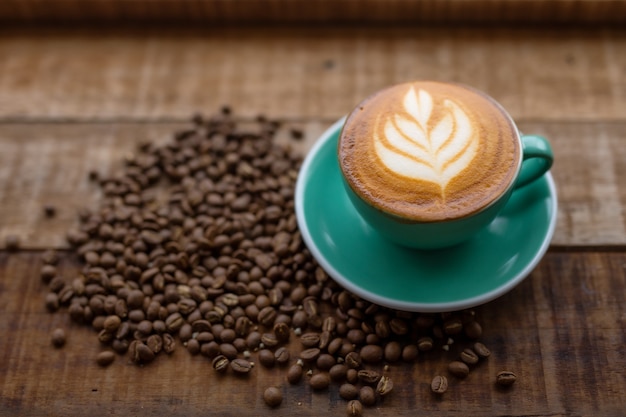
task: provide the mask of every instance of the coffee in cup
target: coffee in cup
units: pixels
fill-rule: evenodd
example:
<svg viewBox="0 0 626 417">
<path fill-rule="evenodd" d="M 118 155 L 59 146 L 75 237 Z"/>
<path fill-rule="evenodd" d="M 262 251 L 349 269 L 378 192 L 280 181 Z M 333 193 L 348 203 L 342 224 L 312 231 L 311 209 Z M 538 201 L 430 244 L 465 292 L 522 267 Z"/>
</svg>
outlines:
<svg viewBox="0 0 626 417">
<path fill-rule="evenodd" d="M 540 150 L 524 143 L 511 117 L 494 99 L 472 88 L 458 84 L 428 81 L 418 81 L 393 86 L 377 92 L 364 100 L 347 117 L 340 136 L 338 148 L 339 163 L 348 193 L 360 213 L 375 229 L 398 243 L 420 248 L 443 247 L 465 240 L 493 219 L 514 188 L 540 177 L 552 164 L 552 153 L 546 140 L 535 136 L 530 142 L 537 142 Z M 540 162 L 528 163 L 522 180 L 518 179 L 524 159 L 536 159 Z M 426 233 L 434 236 L 415 236 L 414 233 Z"/>
</svg>

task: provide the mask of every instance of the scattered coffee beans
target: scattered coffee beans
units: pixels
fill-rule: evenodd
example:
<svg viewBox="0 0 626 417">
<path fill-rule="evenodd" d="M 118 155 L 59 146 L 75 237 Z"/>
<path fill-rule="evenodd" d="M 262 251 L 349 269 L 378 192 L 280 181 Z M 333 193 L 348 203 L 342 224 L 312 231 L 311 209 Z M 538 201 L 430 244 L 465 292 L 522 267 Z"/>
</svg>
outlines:
<svg viewBox="0 0 626 417">
<path fill-rule="evenodd" d="M 390 377 L 386 376 L 382 376 L 378 382 L 376 389 L 376 391 L 380 396 L 384 396 L 388 394 L 392 391 L 393 387 L 394 386 L 393 381 Z"/>
<path fill-rule="evenodd" d="M 114 352 L 110 351 L 106 350 L 108 351 L 103 351 L 98 354 L 96 358 L 96 361 L 98 365 L 102 367 L 106 367 L 110 365 L 114 361 L 115 357 L 115 356 Z"/>
<path fill-rule="evenodd" d="M 517 376 L 513 372 L 504 370 L 506 371 L 501 371 L 497 373 L 496 380 L 497 384 L 504 387 L 508 387 L 512 385 L 516 382 L 517 378 Z"/>
<path fill-rule="evenodd" d="M 56 328 L 52 333 L 51 337 L 51 341 L 54 346 L 58 348 L 64 346 L 66 342 L 66 337 L 65 332 L 64 330 L 60 328 Z"/>
<path fill-rule="evenodd" d="M 489 349 L 483 344 L 479 342 L 477 342 L 476 344 L 475 342 L 473 349 L 476 354 L 481 358 L 485 358 L 489 357 L 491 353 Z"/>
<path fill-rule="evenodd" d="M 250 127 L 242 128 L 234 121 L 230 108 L 224 107 L 222 113 L 209 118 L 195 116 L 191 127 L 176 133 L 171 141 L 161 146 L 146 142 L 124 160 L 124 167 L 107 178 L 92 170 L 90 179 L 102 188 L 103 200 L 98 208 L 79 212 L 79 226 L 66 236 L 83 265 L 81 272 L 66 278 L 56 269 L 58 254 L 47 250 L 42 256 L 41 279 L 49 284 L 44 306 L 51 312 L 67 310 L 72 320 L 92 327 L 107 350 L 98 355 L 96 362 L 105 367 L 116 353 L 127 355 L 134 364 L 147 364 L 162 352 L 172 354 L 180 341 L 190 353 L 206 356 L 215 372 L 246 375 L 253 371 L 255 359 L 264 367 L 285 366 L 287 382 L 298 385 L 305 373 L 312 390 L 324 390 L 337 385 L 340 396 L 348 401 L 348 415 L 361 416 L 363 405 L 372 405 L 394 389 L 387 364 L 403 361 L 400 366 L 410 366 L 423 351 L 432 357 L 443 348 L 459 352 L 461 359 L 450 364 L 450 373 L 463 377 L 491 352 L 477 340 L 483 331 L 472 312 L 421 314 L 398 311 L 367 302 L 343 289 L 324 272 L 303 243 L 294 212 L 294 188 L 302 158 L 272 140 L 280 124 L 261 117 Z M 273 408 L 282 402 L 282 390 L 272 386 L 263 393 L 264 401 Z M 438 375 L 431 384 L 432 392 L 443 393 L 447 388 L 447 379 Z M 66 338 L 59 328 L 53 333 L 54 346 L 61 346 Z M 6 248 L 18 248 L 19 239 L 8 236 Z M 474 343 L 473 348 L 462 344 L 464 340 Z"/>
<path fill-rule="evenodd" d="M 446 392 L 448 388 L 448 382 L 446 377 L 437 375 L 432 380 L 430 385 L 431 389 L 432 392 L 438 394 L 442 394 Z"/>
<path fill-rule="evenodd" d="M 270 407 L 275 407 L 279 406 L 282 402 L 283 398 L 282 391 L 275 387 L 269 387 L 264 391 L 263 398 L 266 404 Z"/>
<path fill-rule="evenodd" d="M 330 378 L 328 374 L 324 372 L 320 372 L 315 374 L 311 376 L 310 383 L 311 387 L 315 390 L 323 390 L 328 388 L 330 384 Z"/>
<path fill-rule="evenodd" d="M 230 363 L 232 369 L 235 373 L 244 375 L 249 373 L 252 369 L 253 365 L 254 364 L 242 358 L 237 358 Z"/>
<path fill-rule="evenodd" d="M 287 379 L 290 384 L 295 384 L 299 383 L 302 378 L 303 374 L 303 369 L 302 365 L 297 364 L 293 364 L 288 370 L 287 375 Z"/>
<path fill-rule="evenodd" d="M 465 348 L 460 354 L 460 359 L 465 363 L 468 365 L 474 365 L 478 363 L 479 359 L 478 355 L 471 349 L 469 348 Z"/>
<path fill-rule="evenodd" d="M 362 415 L 363 408 L 361 402 L 357 400 L 352 400 L 348 402 L 347 409 L 347 415 L 353 417 L 358 417 Z"/>
<path fill-rule="evenodd" d="M 362 404 L 366 406 L 373 406 L 376 402 L 376 395 L 374 390 L 371 386 L 365 385 L 366 386 L 362 386 L 359 392 L 359 399 Z"/>
<path fill-rule="evenodd" d="M 460 378 L 464 378 L 468 376 L 469 374 L 469 368 L 466 363 L 459 361 L 453 361 L 449 363 L 448 367 L 448 371 L 453 375 Z"/>
<path fill-rule="evenodd" d="M 359 394 L 359 389 L 354 385 L 349 383 L 345 383 L 341 385 L 339 389 L 339 393 L 340 397 L 346 400 L 352 400 L 357 398 Z"/>
</svg>

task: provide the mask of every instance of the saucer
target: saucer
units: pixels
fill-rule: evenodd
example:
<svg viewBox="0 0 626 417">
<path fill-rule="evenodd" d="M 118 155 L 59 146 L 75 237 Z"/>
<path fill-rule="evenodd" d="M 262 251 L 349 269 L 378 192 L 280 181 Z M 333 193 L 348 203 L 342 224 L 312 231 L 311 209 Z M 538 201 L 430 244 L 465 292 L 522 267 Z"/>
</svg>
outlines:
<svg viewBox="0 0 626 417">
<path fill-rule="evenodd" d="M 296 185 L 296 214 L 303 240 L 313 255 L 326 272 L 343 287 L 366 300 L 395 309 L 420 312 L 440 312 L 464 309 L 488 302 L 508 292 L 525 279 L 539 262 L 547 250 L 555 229 L 557 210 L 557 196 L 554 181 L 549 172 L 538 180 L 514 192 L 506 206 L 494 221 L 469 241 L 451 248 L 421 251 L 398 246 L 384 239 L 363 220 L 353 207 L 344 190 L 336 153 L 338 138 L 344 119 L 340 119 L 321 136 L 304 161 Z"/>
</svg>

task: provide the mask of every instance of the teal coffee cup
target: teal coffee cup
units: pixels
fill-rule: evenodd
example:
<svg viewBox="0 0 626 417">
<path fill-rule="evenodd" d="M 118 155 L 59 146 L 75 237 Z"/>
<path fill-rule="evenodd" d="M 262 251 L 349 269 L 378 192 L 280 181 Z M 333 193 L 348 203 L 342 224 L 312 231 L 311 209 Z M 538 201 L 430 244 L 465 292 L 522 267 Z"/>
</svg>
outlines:
<svg viewBox="0 0 626 417">
<path fill-rule="evenodd" d="M 553 154 L 549 142 L 541 136 L 520 134 L 513 120 L 503 107 L 486 94 L 465 85 L 430 81 L 416 81 L 389 87 L 366 98 L 347 117 L 340 134 L 337 153 L 342 176 L 348 197 L 361 217 L 379 234 L 397 244 L 418 249 L 435 249 L 448 247 L 467 241 L 493 221 L 514 192 L 543 176 L 553 164 Z"/>
</svg>

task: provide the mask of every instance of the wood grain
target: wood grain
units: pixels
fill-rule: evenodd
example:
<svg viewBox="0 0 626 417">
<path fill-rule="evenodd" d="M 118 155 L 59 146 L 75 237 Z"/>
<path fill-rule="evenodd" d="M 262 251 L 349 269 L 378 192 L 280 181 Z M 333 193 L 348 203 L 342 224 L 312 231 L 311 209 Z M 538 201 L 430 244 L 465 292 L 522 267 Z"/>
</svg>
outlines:
<svg viewBox="0 0 626 417">
<path fill-rule="evenodd" d="M 8 234 L 16 234 L 22 237 L 23 247 L 33 249 L 51 247 L 66 248 L 65 233 L 76 224 L 78 209 L 85 207 L 96 208 L 99 197 L 99 187 L 88 180 L 89 170 L 95 170 L 105 176 L 110 175 L 121 166 L 124 156 L 134 151 L 139 143 L 148 140 L 161 143 L 170 139 L 175 131 L 184 127 L 184 123 L 116 123 L 49 124 L 0 124 L 0 197 L 0 247 Z M 552 244 L 562 246 L 626 246 L 626 223 L 622 209 L 626 204 L 626 191 L 619 180 L 626 177 L 626 150 L 622 145 L 626 122 L 612 123 L 526 122 L 519 125 L 523 132 L 543 134 L 552 141 L 556 160 L 553 170 L 558 192 L 559 208 L 557 228 Z M 332 122 L 317 121 L 305 123 L 285 123 L 275 140 L 288 145 L 304 155 L 319 136 Z M 289 130 L 294 126 L 304 130 L 305 137 L 301 142 L 290 139 Z M 45 217 L 43 210 L 45 203 L 57 206 L 57 215 L 51 219 Z"/>
<path fill-rule="evenodd" d="M 435 415 L 466 416 L 502 415 L 592 415 L 617 416 L 623 413 L 626 401 L 621 394 L 626 388 L 623 319 L 626 314 L 624 253 L 573 252 L 549 252 L 531 276 L 511 292 L 475 311 L 484 328 L 483 342 L 493 351 L 492 356 L 472 371 L 467 380 L 450 379 L 450 390 L 441 398 L 431 395 L 428 387 L 431 377 L 437 373 L 446 374 L 445 368 L 463 346 L 454 346 L 450 352 L 439 351 L 424 355 L 414 364 L 392 364 L 389 371 L 395 383 L 394 393 L 375 409 L 366 409 L 366 415 Z M 284 370 L 255 368 L 250 378 L 218 377 L 205 357 L 189 355 L 180 345 L 172 357 L 161 356 L 153 363 L 140 368 L 128 363 L 126 357 L 118 357 L 111 367 L 102 370 L 94 362 L 100 349 L 94 330 L 69 323 L 66 313 L 48 314 L 43 306 L 45 287 L 37 277 L 39 262 L 38 253 L 0 254 L 0 329 L 3 335 L 0 343 L 0 415 L 116 415 L 121 413 L 142 416 L 158 415 L 189 416 L 212 414 L 225 416 L 266 414 L 270 411 L 262 402 L 262 392 L 269 385 L 279 385 L 285 394 L 282 406 L 271 413 L 276 416 L 299 415 L 312 416 L 343 415 L 346 403 L 338 397 L 336 384 L 328 392 L 312 393 L 305 383 L 292 387 L 285 380 Z M 495 374 L 504 369 L 517 372 L 519 380 L 510 390 L 498 390 L 494 385 Z M 68 328 L 68 344 L 59 351 L 50 346 L 50 332 L 58 326 Z M 64 255 L 59 269 L 68 277 L 75 273 L 78 267 L 72 257 Z M 296 353 L 299 343 L 294 340 L 289 347 Z"/>
<path fill-rule="evenodd" d="M 183 120 L 196 111 L 212 111 L 225 103 L 232 105 L 241 116 L 250 118 L 262 111 L 273 117 L 303 120 L 335 119 L 346 113 L 365 97 L 377 90 L 392 84 L 413 79 L 432 79 L 462 82 L 487 92 L 503 104 L 517 120 L 623 120 L 626 113 L 626 31 L 603 29 L 597 30 L 493 29 L 442 27 L 385 29 L 376 27 L 335 29 L 324 27 L 319 29 L 223 28 L 204 31 L 173 31 L 165 29 L 145 32 L 43 30 L 26 32 L 5 31 L 0 38 L 0 120 Z"/>
<path fill-rule="evenodd" d="M 87 2 L 80 0 L 5 0 L 0 5 L 0 20 L 15 23 L 85 22 L 114 23 L 124 22 L 145 23 L 211 23 L 215 24 L 234 23 L 327 23 L 331 22 L 352 23 L 468 23 L 615 23 L 624 22 L 626 18 L 626 3 L 622 0 L 501 0 L 497 2 L 486 0 L 424 0 L 420 1 L 402 0 L 185 0 L 91 0 Z"/>
</svg>

